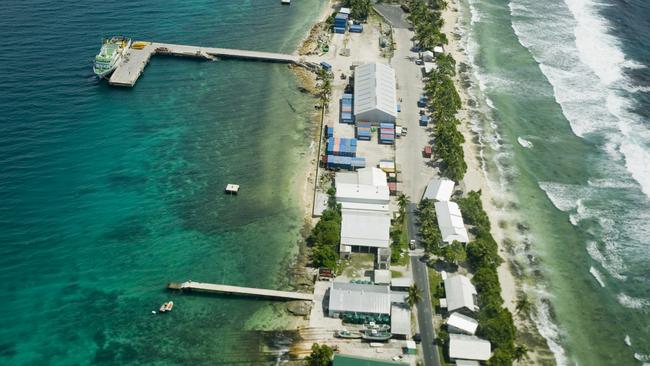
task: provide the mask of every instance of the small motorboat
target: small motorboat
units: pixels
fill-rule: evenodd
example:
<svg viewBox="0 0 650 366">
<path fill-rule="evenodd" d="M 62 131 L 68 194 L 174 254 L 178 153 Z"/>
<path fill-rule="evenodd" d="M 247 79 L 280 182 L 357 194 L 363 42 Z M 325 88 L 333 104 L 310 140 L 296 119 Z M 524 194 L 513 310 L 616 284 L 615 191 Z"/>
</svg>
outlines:
<svg viewBox="0 0 650 366">
<path fill-rule="evenodd" d="M 343 330 L 338 330 L 335 334 L 336 338 L 351 339 L 358 339 L 362 337 L 361 333 L 355 332 L 351 332 L 345 329 L 341 329 Z"/>
<path fill-rule="evenodd" d="M 388 341 L 392 336 L 392 334 L 388 331 L 384 330 L 368 329 L 370 330 L 366 330 L 362 333 L 362 337 L 364 340 L 373 341 Z"/>
<path fill-rule="evenodd" d="M 173 301 L 171 301 L 163 303 L 159 309 L 159 313 L 163 313 L 172 311 L 173 307 L 174 306 Z"/>
</svg>

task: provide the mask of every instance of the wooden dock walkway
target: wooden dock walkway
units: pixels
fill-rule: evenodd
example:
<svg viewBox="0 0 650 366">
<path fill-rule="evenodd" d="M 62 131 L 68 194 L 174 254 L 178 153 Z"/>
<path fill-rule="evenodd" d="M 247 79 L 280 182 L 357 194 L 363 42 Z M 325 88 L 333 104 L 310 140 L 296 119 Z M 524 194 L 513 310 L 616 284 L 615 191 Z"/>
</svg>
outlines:
<svg viewBox="0 0 650 366">
<path fill-rule="evenodd" d="M 192 46 L 151 42 L 141 49 L 130 48 L 125 51 L 124 59 L 111 76 L 109 80 L 110 85 L 130 87 L 134 86 L 152 56 L 158 54 L 189 57 L 194 57 L 208 59 L 228 58 L 258 61 L 293 64 L 308 67 L 313 67 L 317 66 L 316 60 L 311 60 L 297 55 L 223 48 Z"/>
<path fill-rule="evenodd" d="M 181 283 L 168 283 L 167 288 L 172 290 L 191 291 L 221 294 L 227 294 L 251 296 L 283 300 L 294 300 L 311 301 L 314 299 L 313 294 L 273 290 L 235 286 L 188 281 Z"/>
</svg>

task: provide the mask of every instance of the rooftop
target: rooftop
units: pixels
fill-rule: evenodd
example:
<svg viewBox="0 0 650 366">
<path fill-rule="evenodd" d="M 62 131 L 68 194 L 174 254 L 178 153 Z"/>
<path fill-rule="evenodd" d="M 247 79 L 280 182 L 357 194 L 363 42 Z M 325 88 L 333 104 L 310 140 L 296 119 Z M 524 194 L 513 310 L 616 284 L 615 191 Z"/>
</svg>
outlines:
<svg viewBox="0 0 650 366">
<path fill-rule="evenodd" d="M 478 307 L 475 303 L 475 296 L 478 295 L 474 286 L 467 277 L 460 275 L 452 275 L 454 276 L 449 276 L 444 280 L 447 308 L 449 312 L 452 312 L 459 309 L 466 308 L 472 311 L 477 311 Z"/>
<path fill-rule="evenodd" d="M 467 243 L 469 240 L 467 231 L 464 225 L 460 210 L 457 204 L 453 202 L 446 201 L 442 202 L 436 202 L 434 203 L 438 223 L 442 236 L 442 240 L 447 243 L 451 243 L 454 241 L 458 241 L 462 243 Z"/>
<path fill-rule="evenodd" d="M 455 334 L 449 334 L 449 357 L 453 359 L 474 360 L 485 361 L 489 359 L 491 355 L 491 346 L 490 342 L 474 336 Z"/>
<path fill-rule="evenodd" d="M 474 335 L 478 326 L 478 321 L 472 318 L 462 314 L 455 312 L 450 315 L 447 321 L 447 325 L 457 329 L 467 334 Z"/>
<path fill-rule="evenodd" d="M 329 300 L 329 310 L 335 312 L 351 312 L 381 314 L 390 314 L 391 308 L 391 299 L 389 286 L 385 285 L 380 285 L 358 284 L 342 282 L 332 282 L 330 289 Z"/>
<path fill-rule="evenodd" d="M 433 199 L 439 201 L 449 201 L 453 192 L 454 187 L 455 183 L 453 181 L 444 179 L 432 179 L 428 184 L 425 191 L 423 198 L 429 199 Z"/>
<path fill-rule="evenodd" d="M 363 246 L 385 248 L 389 247 L 390 243 L 390 224 L 391 218 L 388 212 L 361 210 L 342 209 L 341 240 L 341 244 L 346 245 Z"/>
<path fill-rule="evenodd" d="M 401 335 L 411 336 L 411 313 L 410 309 L 404 306 L 400 305 L 393 304 L 391 307 L 391 333 Z"/>
</svg>

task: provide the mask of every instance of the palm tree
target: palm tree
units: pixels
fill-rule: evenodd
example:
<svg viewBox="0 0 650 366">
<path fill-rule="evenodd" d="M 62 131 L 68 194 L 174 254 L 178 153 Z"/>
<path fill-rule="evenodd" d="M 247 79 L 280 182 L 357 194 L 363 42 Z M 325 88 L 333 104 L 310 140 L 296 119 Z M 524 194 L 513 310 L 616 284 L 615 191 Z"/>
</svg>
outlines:
<svg viewBox="0 0 650 366">
<path fill-rule="evenodd" d="M 417 286 L 415 283 L 408 288 L 407 298 L 406 296 L 406 301 L 409 307 L 411 308 L 417 303 L 421 300 L 421 291 Z"/>
<path fill-rule="evenodd" d="M 522 359 L 527 358 L 528 348 L 523 345 L 519 345 L 515 347 L 515 348 L 512 356 L 514 360 L 518 362 L 524 360 Z"/>
<path fill-rule="evenodd" d="M 403 216 L 406 212 L 406 208 L 409 202 L 409 197 L 406 195 L 402 193 L 398 196 L 397 200 L 399 207 L 400 216 Z"/>
<path fill-rule="evenodd" d="M 532 308 L 532 304 L 529 299 L 527 295 L 525 293 L 518 297 L 516 308 L 516 312 L 517 314 L 521 313 L 527 317 L 530 313 Z"/>
</svg>

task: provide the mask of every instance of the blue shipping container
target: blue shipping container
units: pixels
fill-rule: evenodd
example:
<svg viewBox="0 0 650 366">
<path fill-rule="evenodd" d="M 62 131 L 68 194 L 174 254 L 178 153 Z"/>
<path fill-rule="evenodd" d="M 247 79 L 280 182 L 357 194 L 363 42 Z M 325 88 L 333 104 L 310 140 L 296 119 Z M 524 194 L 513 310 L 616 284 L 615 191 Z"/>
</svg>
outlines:
<svg viewBox="0 0 650 366">
<path fill-rule="evenodd" d="M 394 123 L 380 123 L 380 128 L 393 128 L 395 127 Z"/>
<path fill-rule="evenodd" d="M 329 71 L 333 68 L 332 67 L 329 63 L 322 61 L 320 64 L 320 65 L 324 70 Z"/>
<path fill-rule="evenodd" d="M 423 115 L 423 116 L 420 117 L 419 123 L 421 126 L 425 126 L 427 125 L 429 121 L 428 117 Z"/>
<path fill-rule="evenodd" d="M 334 27 L 333 29 L 334 33 L 344 34 L 345 32 L 345 28 L 339 27 Z"/>
<path fill-rule="evenodd" d="M 359 24 L 351 25 L 349 31 L 351 32 L 358 33 L 362 33 L 363 31 L 363 26 Z"/>
</svg>

